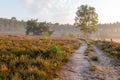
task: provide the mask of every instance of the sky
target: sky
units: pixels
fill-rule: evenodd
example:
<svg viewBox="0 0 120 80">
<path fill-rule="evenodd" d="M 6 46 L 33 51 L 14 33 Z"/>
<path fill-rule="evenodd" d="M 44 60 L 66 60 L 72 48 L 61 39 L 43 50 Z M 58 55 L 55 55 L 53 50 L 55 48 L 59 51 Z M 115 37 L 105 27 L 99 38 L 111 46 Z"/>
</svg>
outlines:
<svg viewBox="0 0 120 80">
<path fill-rule="evenodd" d="M 98 14 L 99 23 L 107 23 L 120 22 L 120 0 L 0 0 L 0 17 L 4 18 L 8 18 L 15 17 L 19 20 L 27 20 L 32 18 L 34 19 L 38 19 L 40 21 L 45 21 L 54 23 L 69 24 L 67 23 L 72 24 L 74 23 L 74 19 L 76 15 L 77 8 L 81 5 L 86 4 L 95 7 L 96 11 Z"/>
</svg>

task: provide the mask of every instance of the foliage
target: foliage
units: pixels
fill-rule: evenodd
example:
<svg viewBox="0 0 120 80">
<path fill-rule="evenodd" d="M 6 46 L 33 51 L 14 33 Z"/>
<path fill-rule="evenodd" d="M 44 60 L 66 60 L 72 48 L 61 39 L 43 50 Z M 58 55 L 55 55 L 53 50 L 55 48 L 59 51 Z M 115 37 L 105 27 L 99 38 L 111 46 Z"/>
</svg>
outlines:
<svg viewBox="0 0 120 80">
<path fill-rule="evenodd" d="M 96 61 L 100 60 L 99 59 L 98 56 L 91 56 L 91 60 Z"/>
<path fill-rule="evenodd" d="M 17 37 L 10 36 L 6 36 L 2 37 L 1 35 L 0 40 L 0 79 L 3 80 L 52 80 L 57 79 L 57 78 L 59 74 L 59 70 L 63 62 L 67 61 L 69 58 L 69 57 L 74 50 L 79 47 L 79 41 L 70 39 L 61 39 L 54 38 L 46 40 L 44 38 L 29 36 L 21 37 L 15 36 Z"/>
<path fill-rule="evenodd" d="M 84 55 L 89 57 L 92 61 L 98 61 L 99 59 L 99 57 L 92 53 L 90 52 L 94 51 L 93 46 L 89 44 L 88 47 L 85 52 Z"/>
<path fill-rule="evenodd" d="M 120 30 L 120 26 L 119 28 L 120 24 L 120 22 L 116 22 L 114 23 L 110 23 L 98 24 L 97 29 L 97 35 L 96 33 L 95 38 L 97 38 L 101 40 L 110 39 L 108 38 L 113 38 L 117 39 L 118 38 L 119 40 L 120 36 L 119 34 Z M 110 34 L 111 33 L 113 34 Z"/>
<path fill-rule="evenodd" d="M 82 32 L 83 32 L 84 36 L 86 36 L 88 38 L 89 35 L 96 31 L 96 27 L 98 22 L 98 16 L 96 12 L 95 13 L 95 8 L 87 5 L 80 5 L 82 6 L 78 7 L 78 11 L 76 13 L 75 22 L 75 26 L 79 27 Z"/>
<path fill-rule="evenodd" d="M 87 49 L 90 51 L 94 51 L 93 47 L 90 45 L 89 45 Z"/>
<path fill-rule="evenodd" d="M 17 30 L 21 31 L 25 29 L 26 23 L 24 21 L 20 21 L 18 20 L 14 17 L 10 18 L 12 19 L 0 18 L 0 30 L 3 31 L 16 31 Z"/>
<path fill-rule="evenodd" d="M 89 52 L 87 51 L 86 50 L 84 55 L 86 56 L 89 56 Z"/>
<path fill-rule="evenodd" d="M 49 23 L 43 22 L 37 22 L 37 20 L 34 20 L 32 19 L 27 21 L 26 33 L 28 36 L 30 32 L 31 33 L 34 35 L 43 35 L 48 34 L 46 35 L 51 35 L 53 31 L 50 31 L 49 26 L 50 28 Z"/>
<path fill-rule="evenodd" d="M 103 41 L 95 41 L 96 45 L 98 45 L 98 47 L 99 47 L 109 55 L 109 56 L 114 57 L 114 58 L 119 60 L 120 58 L 120 43 L 113 42 Z"/>
<path fill-rule="evenodd" d="M 47 40 L 48 40 L 49 36 L 45 35 L 44 34 L 44 39 Z"/>
<path fill-rule="evenodd" d="M 25 29 L 27 26 L 26 22 L 22 20 L 21 21 L 16 19 L 15 17 L 10 18 L 12 19 L 0 18 L 0 33 L 8 33 L 9 31 L 9 34 L 13 34 L 11 33 L 18 34 L 25 34 L 26 29 L 25 31 Z M 114 38 L 118 38 L 120 37 L 119 33 L 120 31 L 120 29 L 119 25 L 120 27 L 120 22 L 114 22 L 116 23 L 112 23 L 98 24 L 97 27 L 97 34 L 96 32 L 95 38 L 102 39 L 116 37 Z M 72 33 L 76 34 L 80 34 L 79 30 L 77 29 L 72 25 L 68 24 L 63 24 L 65 25 L 61 24 L 55 23 L 56 24 L 50 23 L 49 22 L 51 31 L 54 31 L 54 34 L 58 34 L 62 36 L 62 35 L 65 36 L 64 33 L 67 34 Z M 108 34 L 111 33 L 113 34 Z M 94 36 L 92 36 L 93 37 L 94 39 Z"/>
<path fill-rule="evenodd" d="M 69 33 L 69 37 L 74 38 L 78 37 L 72 33 Z"/>
<path fill-rule="evenodd" d="M 96 65 L 92 65 L 90 69 L 91 71 L 95 71 L 98 70 L 97 66 Z"/>
<path fill-rule="evenodd" d="M 86 56 L 90 56 L 90 52 L 93 51 L 93 47 L 90 45 L 88 45 L 88 48 L 86 50 L 84 55 Z"/>
</svg>

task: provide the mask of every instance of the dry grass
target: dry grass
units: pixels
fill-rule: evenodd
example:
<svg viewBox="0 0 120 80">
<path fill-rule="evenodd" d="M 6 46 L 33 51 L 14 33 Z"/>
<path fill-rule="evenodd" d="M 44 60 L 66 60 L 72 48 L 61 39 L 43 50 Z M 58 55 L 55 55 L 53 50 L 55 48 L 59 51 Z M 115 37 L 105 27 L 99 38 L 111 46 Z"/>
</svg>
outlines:
<svg viewBox="0 0 120 80">
<path fill-rule="evenodd" d="M 98 69 L 96 65 L 92 65 L 90 69 L 92 71 L 97 71 Z"/>
<path fill-rule="evenodd" d="M 104 41 L 95 41 L 96 45 L 98 45 L 98 47 L 102 49 L 104 51 L 110 56 L 115 58 L 116 59 L 120 60 L 120 43 L 114 42 L 110 43 L 112 42 Z"/>
<path fill-rule="evenodd" d="M 41 37 L 35 36 L 37 37 L 29 36 L 1 36 L 0 39 L 0 79 L 3 80 L 52 80 L 58 76 L 59 74 L 59 69 L 64 62 L 68 61 L 69 57 L 74 51 L 75 49 L 79 47 L 80 43 L 80 42 L 74 39 L 52 38 L 45 39 Z"/>
</svg>

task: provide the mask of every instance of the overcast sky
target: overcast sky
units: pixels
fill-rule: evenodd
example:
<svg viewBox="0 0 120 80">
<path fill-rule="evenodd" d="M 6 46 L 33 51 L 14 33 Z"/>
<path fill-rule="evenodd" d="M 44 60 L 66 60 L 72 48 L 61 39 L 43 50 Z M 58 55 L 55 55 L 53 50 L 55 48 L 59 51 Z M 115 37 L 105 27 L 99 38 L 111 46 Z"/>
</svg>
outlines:
<svg viewBox="0 0 120 80">
<path fill-rule="evenodd" d="M 98 13 L 99 17 L 99 23 L 106 23 L 115 22 L 119 21 L 120 23 L 120 0 L 0 0 L 0 17 L 6 18 L 10 18 L 14 16 L 15 17 L 20 20 L 25 20 L 33 18 L 36 18 L 40 20 L 38 21 L 42 21 L 53 22 L 53 23 L 58 22 L 64 24 L 68 23 L 73 24 L 74 22 L 75 14 L 77 10 L 77 7 L 83 4 L 87 4 L 96 8 L 96 12 Z"/>
</svg>

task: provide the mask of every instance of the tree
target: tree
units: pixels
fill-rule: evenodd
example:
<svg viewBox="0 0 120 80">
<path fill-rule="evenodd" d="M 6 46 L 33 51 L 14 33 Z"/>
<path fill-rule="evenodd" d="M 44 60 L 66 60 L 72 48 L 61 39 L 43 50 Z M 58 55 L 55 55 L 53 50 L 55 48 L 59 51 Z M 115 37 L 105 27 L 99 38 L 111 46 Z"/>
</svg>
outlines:
<svg viewBox="0 0 120 80">
<path fill-rule="evenodd" d="M 79 27 L 80 29 L 83 33 L 86 38 L 87 38 L 91 35 L 89 34 L 92 34 L 94 31 L 95 33 L 97 28 L 96 28 L 98 21 L 98 16 L 96 12 L 95 13 L 95 8 L 87 5 L 80 5 L 82 6 L 78 7 L 78 9 L 76 13 L 75 22 L 75 26 Z"/>
<path fill-rule="evenodd" d="M 29 35 L 29 33 L 33 33 L 33 35 L 42 35 L 47 34 L 45 35 L 50 35 L 54 32 L 52 31 L 50 31 L 49 27 L 50 27 L 49 23 L 43 22 L 37 22 L 37 20 L 31 20 L 33 19 L 27 21 L 26 34 L 27 35 Z"/>
<path fill-rule="evenodd" d="M 13 27 L 16 27 L 17 23 L 17 21 L 16 17 L 12 17 L 11 20 L 10 20 Z"/>
<path fill-rule="evenodd" d="M 16 17 L 11 17 L 11 19 L 10 19 L 10 25 L 12 26 L 10 27 L 13 31 L 15 31 L 15 29 L 17 28 L 17 23 L 18 23 Z M 12 28 L 11 27 L 12 27 Z M 10 29 L 9 30 L 10 30 Z"/>
<path fill-rule="evenodd" d="M 27 23 L 26 31 L 26 35 L 30 35 L 28 34 L 31 33 L 35 30 L 34 29 L 37 25 L 37 20 L 36 20 L 30 19 L 32 20 L 29 20 L 25 23 Z"/>
</svg>

